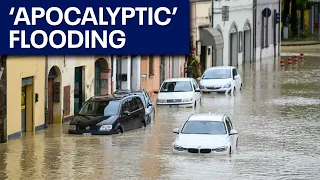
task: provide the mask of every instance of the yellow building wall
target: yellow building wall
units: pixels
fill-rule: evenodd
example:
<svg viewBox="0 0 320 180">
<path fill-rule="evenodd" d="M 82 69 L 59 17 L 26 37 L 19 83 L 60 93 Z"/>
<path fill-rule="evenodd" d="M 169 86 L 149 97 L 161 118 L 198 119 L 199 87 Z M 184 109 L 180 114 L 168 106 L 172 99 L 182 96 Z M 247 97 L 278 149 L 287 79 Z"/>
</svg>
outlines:
<svg viewBox="0 0 320 180">
<path fill-rule="evenodd" d="M 45 118 L 44 114 L 45 104 L 45 56 L 8 56 L 7 61 L 7 134 L 10 135 L 21 131 L 21 102 L 22 78 L 30 77 L 33 76 L 33 84 L 31 89 L 33 89 L 33 99 L 31 103 L 33 104 L 33 109 L 31 110 L 33 115 L 33 131 L 37 125 L 38 126 L 45 124 Z M 39 101 L 35 103 L 35 93 L 38 93 L 39 95 L 38 99 Z M 31 96 L 28 93 L 27 96 Z"/>
<path fill-rule="evenodd" d="M 64 106 L 63 103 L 63 97 L 64 93 L 63 91 L 65 86 L 70 86 L 70 114 L 65 116 L 69 116 L 74 114 L 74 89 L 75 67 L 85 66 L 84 67 L 85 72 L 84 77 L 85 83 L 83 88 L 85 92 L 85 97 L 84 101 L 95 95 L 94 94 L 94 72 L 96 56 L 92 56 L 48 56 L 48 65 L 47 74 L 49 74 L 51 68 L 55 66 L 59 69 L 59 75 L 61 78 L 61 80 L 55 80 L 55 82 L 60 81 L 61 85 L 60 86 L 60 103 L 54 102 L 53 113 L 54 123 L 62 123 L 62 110 Z M 112 62 L 108 62 L 110 67 Z M 107 57 L 102 57 L 107 59 Z"/>
</svg>

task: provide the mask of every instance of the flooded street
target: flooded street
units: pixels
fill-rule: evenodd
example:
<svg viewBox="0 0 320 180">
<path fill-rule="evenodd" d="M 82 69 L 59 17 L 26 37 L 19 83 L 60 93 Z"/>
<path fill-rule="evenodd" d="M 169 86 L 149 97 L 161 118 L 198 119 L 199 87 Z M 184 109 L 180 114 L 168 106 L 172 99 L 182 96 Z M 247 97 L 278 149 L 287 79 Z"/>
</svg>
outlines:
<svg viewBox="0 0 320 180">
<path fill-rule="evenodd" d="M 156 107 L 156 121 L 144 129 L 139 129 L 119 135 L 105 136 L 93 136 L 71 135 L 67 134 L 68 124 L 50 126 L 49 128 L 38 132 L 34 135 L 27 135 L 21 139 L 12 140 L 5 144 L 0 144 L 0 179 L 44 179 L 48 180 L 65 179 L 215 179 L 223 180 L 238 179 L 246 180 L 251 179 L 320 179 L 320 58 L 306 57 L 303 65 L 281 69 L 279 65 L 279 60 L 267 60 L 261 63 L 247 64 L 238 68 L 244 85 L 242 92 L 237 92 L 235 96 L 220 94 L 203 94 L 201 107 L 198 106 L 196 110 L 188 108 L 183 109 L 164 107 Z M 230 117 L 239 137 L 239 150 L 232 157 L 188 156 L 179 156 L 171 154 L 171 146 L 176 135 L 171 131 L 177 127 L 181 127 L 189 115 L 195 113 L 225 113 Z M 156 96 L 153 96 L 155 102 Z"/>
</svg>

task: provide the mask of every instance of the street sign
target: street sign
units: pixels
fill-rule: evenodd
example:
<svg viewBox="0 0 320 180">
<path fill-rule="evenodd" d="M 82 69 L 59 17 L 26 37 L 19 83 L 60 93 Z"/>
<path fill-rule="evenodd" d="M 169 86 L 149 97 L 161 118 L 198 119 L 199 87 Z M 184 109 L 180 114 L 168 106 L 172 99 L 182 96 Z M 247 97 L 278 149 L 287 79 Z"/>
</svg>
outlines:
<svg viewBox="0 0 320 180">
<path fill-rule="evenodd" d="M 229 21 L 229 6 L 222 6 L 222 21 Z"/>
<path fill-rule="evenodd" d="M 265 8 L 262 12 L 263 16 L 267 18 L 270 17 L 271 13 L 271 10 L 269 8 Z"/>
</svg>

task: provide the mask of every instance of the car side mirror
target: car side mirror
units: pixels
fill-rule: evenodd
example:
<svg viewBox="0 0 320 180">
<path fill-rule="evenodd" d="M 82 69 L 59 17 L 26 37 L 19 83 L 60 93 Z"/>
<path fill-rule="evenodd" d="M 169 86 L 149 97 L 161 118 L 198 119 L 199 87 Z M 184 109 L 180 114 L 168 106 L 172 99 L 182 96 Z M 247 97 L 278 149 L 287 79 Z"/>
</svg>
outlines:
<svg viewBox="0 0 320 180">
<path fill-rule="evenodd" d="M 229 134 L 230 135 L 234 135 L 238 134 L 236 130 L 232 129 Z"/>
<path fill-rule="evenodd" d="M 173 128 L 173 133 L 178 134 L 179 134 L 179 128 L 175 128 L 174 130 Z"/>
<path fill-rule="evenodd" d="M 130 112 L 129 111 L 125 111 L 124 110 L 123 115 L 126 116 L 130 115 Z"/>
</svg>

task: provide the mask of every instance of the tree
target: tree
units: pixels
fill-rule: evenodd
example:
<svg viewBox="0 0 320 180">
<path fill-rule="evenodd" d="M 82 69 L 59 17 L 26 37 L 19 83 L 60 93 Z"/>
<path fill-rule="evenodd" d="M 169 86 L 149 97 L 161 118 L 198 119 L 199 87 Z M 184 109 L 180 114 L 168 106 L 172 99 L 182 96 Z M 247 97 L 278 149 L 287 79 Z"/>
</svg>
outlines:
<svg viewBox="0 0 320 180">
<path fill-rule="evenodd" d="M 298 32 L 297 14 L 297 0 L 292 0 L 291 3 L 292 1 L 291 8 L 291 23 L 292 37 L 296 37 L 296 36 Z"/>
</svg>

